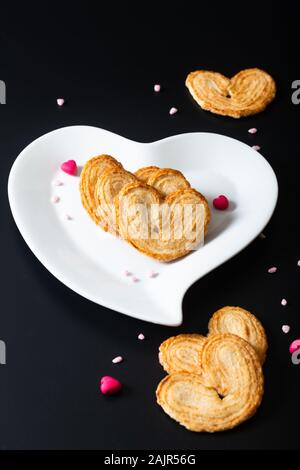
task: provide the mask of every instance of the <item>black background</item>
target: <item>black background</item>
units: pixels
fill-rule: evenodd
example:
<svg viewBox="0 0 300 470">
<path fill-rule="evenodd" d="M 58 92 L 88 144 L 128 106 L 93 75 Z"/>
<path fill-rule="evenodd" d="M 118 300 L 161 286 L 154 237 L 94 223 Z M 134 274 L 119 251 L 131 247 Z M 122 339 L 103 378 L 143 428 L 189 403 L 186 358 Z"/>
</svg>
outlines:
<svg viewBox="0 0 300 470">
<path fill-rule="evenodd" d="M 0 366 L 0 449 L 299 449 L 299 412 L 300 367 L 292 364 L 288 348 L 291 341 L 300 336 L 299 307 L 300 254 L 298 225 L 299 203 L 299 166 L 298 123 L 300 108 L 291 103 L 291 82 L 300 78 L 296 71 L 297 58 L 291 34 L 294 30 L 285 17 L 297 15 L 290 5 L 279 12 L 274 5 L 265 15 L 253 2 L 243 4 L 239 13 L 233 5 L 220 10 L 217 1 L 210 7 L 199 3 L 171 4 L 165 13 L 159 3 L 143 4 L 139 8 L 119 3 L 96 9 L 92 3 L 76 4 L 64 9 L 49 2 L 43 2 L 30 13 L 27 4 L 1 8 L 0 57 L 0 79 L 5 80 L 7 88 L 7 105 L 0 106 L 1 210 L 1 288 L 0 337 L 7 345 L 7 364 Z M 168 328 L 138 321 L 91 303 L 62 285 L 38 262 L 25 244 L 12 219 L 7 198 L 7 179 L 11 165 L 21 150 L 35 138 L 56 128 L 77 123 L 98 126 L 135 140 L 148 142 L 179 133 L 195 131 L 210 131 L 234 137 L 251 145 L 258 144 L 277 174 L 280 191 L 277 209 L 265 232 L 266 240 L 257 239 L 240 254 L 199 281 L 188 290 L 183 303 L 184 322 L 180 328 Z M 270 346 L 265 368 L 266 388 L 263 403 L 255 417 L 234 430 L 214 435 L 190 433 L 169 418 L 155 403 L 155 387 L 164 374 L 157 360 L 158 345 L 167 337 L 182 332 L 205 332 L 209 317 L 219 306 L 241 305 L 257 314 L 266 327 Z M 224 118 L 202 111 L 192 99 L 184 85 L 187 73 L 198 68 L 212 69 L 231 76 L 241 69 L 254 66 L 264 68 L 274 76 L 278 86 L 277 98 L 262 115 L 240 120 Z M 102 397 L 98 391 L 98 379 L 105 374 L 116 375 L 125 385 L 123 392 L 116 397 Z M 115 367 L 110 360 L 120 353 L 127 360 Z M 67 105 L 59 110 L 55 104 L 58 96 L 66 97 Z M 156 82 L 163 84 L 164 91 L 157 95 L 152 92 Z M 279 269 L 275 275 L 267 275 L 267 268 L 275 264 Z M 285 336 L 281 330 L 282 324 L 291 324 L 291 332 Z M 171 118 L 167 110 L 175 105 L 180 112 Z M 255 136 L 249 136 L 247 129 L 254 126 L 260 130 Z M 139 342 L 136 335 L 142 331 L 147 341 Z M 283 296 L 289 300 L 286 308 L 279 304 Z"/>
</svg>

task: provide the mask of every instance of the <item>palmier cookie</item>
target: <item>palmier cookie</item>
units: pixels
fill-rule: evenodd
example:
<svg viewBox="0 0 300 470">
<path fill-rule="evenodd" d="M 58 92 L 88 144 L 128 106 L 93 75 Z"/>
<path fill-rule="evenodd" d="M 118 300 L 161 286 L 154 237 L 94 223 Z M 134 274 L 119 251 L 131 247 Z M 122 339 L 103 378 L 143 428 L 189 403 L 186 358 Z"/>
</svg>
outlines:
<svg viewBox="0 0 300 470">
<path fill-rule="evenodd" d="M 108 168 L 114 168 L 123 169 L 122 165 L 116 160 L 112 157 L 108 155 L 99 155 L 87 161 L 82 170 L 80 177 L 80 190 L 81 200 L 84 207 L 92 219 L 96 224 L 101 225 L 102 220 L 97 210 L 98 206 L 98 201 L 95 200 L 95 188 L 97 184 L 99 176 Z"/>
<path fill-rule="evenodd" d="M 210 211 L 206 200 L 203 195 L 191 188 L 179 190 L 162 199 L 161 194 L 154 188 L 141 182 L 126 185 L 119 193 L 115 200 L 119 228 L 121 236 L 133 246 L 143 253 L 161 261 L 169 261 L 174 260 L 185 255 L 202 243 L 210 220 Z M 188 224 L 183 218 L 187 208 L 189 212 Z"/>
<path fill-rule="evenodd" d="M 244 69 L 230 79 L 219 73 L 210 71 L 200 70 L 191 73 L 187 76 L 186 85 L 196 102 L 204 109 L 216 114 L 228 116 L 235 118 L 256 114 L 264 110 L 269 103 L 274 99 L 276 92 L 276 85 L 274 80 L 269 74 L 258 68 Z"/>
<path fill-rule="evenodd" d="M 150 177 L 151 176 L 158 170 L 159 170 L 159 167 L 155 166 L 146 166 L 148 167 L 143 167 L 139 169 L 135 172 L 135 176 L 141 181 L 147 184 Z"/>
<path fill-rule="evenodd" d="M 215 312 L 208 323 L 209 335 L 212 335 L 222 333 L 232 333 L 241 337 L 250 343 L 256 351 L 262 363 L 264 362 L 267 349 L 267 337 L 264 328 L 259 320 L 252 314 L 243 308 L 226 306 Z"/>
<path fill-rule="evenodd" d="M 198 334 L 181 334 L 169 338 L 162 343 L 159 348 L 159 360 L 165 371 L 169 374 L 180 371 L 184 371 L 197 374 L 201 373 L 199 362 L 199 355 L 206 340 L 206 337 Z"/>
<path fill-rule="evenodd" d="M 133 183 L 138 181 L 135 175 L 118 167 L 109 167 L 99 177 L 96 185 L 94 199 L 97 206 L 97 213 L 101 221 L 101 228 L 116 235 L 119 233 L 118 224 L 116 218 L 116 211 L 114 203 L 115 198 L 123 187 L 130 183 Z"/>
<path fill-rule="evenodd" d="M 204 385 L 201 375 L 193 374 L 186 372 L 178 372 L 167 376 L 161 381 L 156 390 L 157 402 L 169 416 L 190 430 L 198 432 L 213 432 L 222 431 L 233 428 L 249 418 L 255 413 L 261 402 L 263 394 L 263 386 L 264 382 L 261 364 L 255 351 L 251 345 L 240 337 L 230 334 L 219 334 L 208 338 L 200 354 L 203 373 L 210 379 L 210 386 Z"/>
</svg>

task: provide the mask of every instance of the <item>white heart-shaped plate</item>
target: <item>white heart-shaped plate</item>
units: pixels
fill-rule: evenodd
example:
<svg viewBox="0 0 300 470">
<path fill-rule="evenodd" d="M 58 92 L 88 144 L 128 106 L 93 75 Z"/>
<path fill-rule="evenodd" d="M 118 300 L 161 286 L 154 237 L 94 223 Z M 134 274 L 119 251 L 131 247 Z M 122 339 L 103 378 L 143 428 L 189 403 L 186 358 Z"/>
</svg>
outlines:
<svg viewBox="0 0 300 470">
<path fill-rule="evenodd" d="M 16 223 L 24 239 L 37 258 L 54 276 L 77 293 L 97 303 L 136 318 L 165 325 L 179 325 L 182 321 L 182 300 L 185 292 L 194 282 L 239 252 L 259 234 L 270 219 L 276 204 L 278 189 L 276 177 L 268 162 L 257 152 L 245 144 L 231 138 L 211 133 L 192 133 L 173 136 L 153 143 L 140 143 L 132 141 L 102 129 L 86 126 L 74 126 L 56 130 L 37 139 L 23 150 L 14 163 L 9 176 L 8 191 L 11 210 Z M 140 253 L 124 241 L 104 232 L 93 223 L 81 205 L 78 187 L 80 178 L 66 175 L 59 168 L 63 161 L 74 158 L 81 167 L 90 157 L 104 153 L 116 157 L 129 172 L 150 165 L 180 169 L 193 186 L 206 196 L 212 209 L 212 220 L 204 246 L 178 261 L 167 263 L 160 263 Z M 212 199 L 223 193 L 232 201 L 229 210 L 222 212 L 212 208 Z M 139 282 L 133 282 L 132 278 L 124 275 L 125 270 L 132 272 Z M 50 202 L 52 195 L 60 196 L 60 201 L 57 205 Z M 54 186 L 53 182 L 58 179 L 64 182 L 63 186 Z M 158 273 L 157 277 L 149 276 L 152 271 Z M 73 220 L 66 220 L 66 214 L 71 216 Z"/>
</svg>

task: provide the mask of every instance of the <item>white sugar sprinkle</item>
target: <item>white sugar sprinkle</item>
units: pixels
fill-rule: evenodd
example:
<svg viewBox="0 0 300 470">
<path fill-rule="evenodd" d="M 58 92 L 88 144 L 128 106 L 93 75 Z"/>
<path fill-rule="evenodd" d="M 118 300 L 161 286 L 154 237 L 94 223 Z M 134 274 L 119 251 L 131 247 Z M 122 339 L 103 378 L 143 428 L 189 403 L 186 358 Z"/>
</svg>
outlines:
<svg viewBox="0 0 300 470">
<path fill-rule="evenodd" d="M 138 336 L 139 341 L 140 340 L 144 340 L 145 338 L 144 334 L 140 333 Z"/>
<path fill-rule="evenodd" d="M 263 233 L 262 233 L 259 235 L 260 239 L 266 239 L 266 235 Z"/>
<path fill-rule="evenodd" d="M 178 109 L 174 107 L 171 107 L 170 111 L 169 109 L 169 114 L 172 115 L 176 114 L 178 111 Z"/>
<path fill-rule="evenodd" d="M 252 150 L 259 151 L 261 150 L 261 147 L 258 145 L 255 145 L 251 147 L 254 149 Z"/>
<path fill-rule="evenodd" d="M 300 260 L 298 260 L 297 265 L 298 266 L 300 267 Z"/>
<path fill-rule="evenodd" d="M 155 84 L 154 87 L 154 91 L 156 92 L 160 92 L 161 88 L 161 85 L 159 84 Z"/>
<path fill-rule="evenodd" d="M 58 98 L 57 101 L 57 105 L 60 107 L 64 105 L 65 101 L 63 98 Z"/>
<path fill-rule="evenodd" d="M 257 133 L 257 128 L 250 128 L 248 131 L 248 133 L 253 134 Z"/>
<path fill-rule="evenodd" d="M 53 186 L 58 186 L 56 187 L 61 186 L 65 185 L 64 184 L 63 182 L 59 180 L 55 180 L 54 182 L 53 180 Z"/>
<path fill-rule="evenodd" d="M 123 361 L 123 357 L 122 356 L 118 356 L 116 357 L 111 361 L 115 364 L 119 363 Z"/>
<path fill-rule="evenodd" d="M 64 214 L 64 219 L 69 221 L 73 220 L 73 217 L 68 214 Z"/>
<path fill-rule="evenodd" d="M 159 276 L 159 273 L 154 271 L 150 271 L 149 276 L 151 278 L 155 278 Z"/>
<path fill-rule="evenodd" d="M 283 298 L 281 301 L 281 305 L 284 306 L 288 305 L 287 304 L 287 300 Z"/>
<path fill-rule="evenodd" d="M 132 276 L 132 272 L 131 272 L 127 270 L 125 270 L 124 273 L 125 276 L 128 277 Z"/>
<path fill-rule="evenodd" d="M 277 272 L 277 267 L 272 267 L 268 269 L 268 273 L 272 273 L 270 274 L 275 273 Z"/>
<path fill-rule="evenodd" d="M 282 330 L 286 335 L 290 330 L 290 326 L 288 325 L 284 325 L 282 326 Z"/>
<path fill-rule="evenodd" d="M 135 283 L 138 283 L 140 280 L 136 277 L 132 277 L 132 281 Z"/>
</svg>

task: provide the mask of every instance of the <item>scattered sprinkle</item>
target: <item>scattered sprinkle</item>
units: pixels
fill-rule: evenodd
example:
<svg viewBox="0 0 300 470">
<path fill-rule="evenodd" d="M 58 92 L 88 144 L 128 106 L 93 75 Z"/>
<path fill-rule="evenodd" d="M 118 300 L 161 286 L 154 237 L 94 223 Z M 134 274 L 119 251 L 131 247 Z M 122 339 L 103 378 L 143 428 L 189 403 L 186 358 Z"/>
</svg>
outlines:
<svg viewBox="0 0 300 470">
<path fill-rule="evenodd" d="M 60 108 L 61 107 L 64 105 L 65 101 L 63 98 L 58 98 L 57 100 L 57 104 Z"/>
<path fill-rule="evenodd" d="M 290 326 L 288 325 L 283 325 L 282 328 L 283 333 L 287 334 L 287 332 L 288 334 L 290 330 Z"/>
<path fill-rule="evenodd" d="M 287 300 L 283 298 L 281 301 L 281 305 L 284 306 L 288 305 L 287 304 Z"/>
<path fill-rule="evenodd" d="M 170 111 L 169 109 L 169 114 L 172 115 L 176 114 L 178 111 L 178 109 L 174 107 L 171 107 Z"/>
<path fill-rule="evenodd" d="M 257 132 L 257 128 L 250 128 L 248 131 L 249 134 L 256 134 Z"/>
<path fill-rule="evenodd" d="M 51 203 L 56 204 L 60 202 L 60 198 L 57 196 L 55 195 L 51 197 Z"/>
<path fill-rule="evenodd" d="M 112 363 L 116 364 L 121 362 L 123 361 L 123 357 L 122 356 L 119 356 L 115 357 L 113 360 L 112 358 Z"/>
<path fill-rule="evenodd" d="M 159 276 L 159 273 L 154 271 L 150 271 L 149 276 L 151 278 L 155 278 Z"/>
<path fill-rule="evenodd" d="M 77 165 L 75 161 L 76 160 L 70 160 L 63 162 L 60 166 L 61 170 L 66 173 L 73 176 L 77 174 Z"/>
<path fill-rule="evenodd" d="M 258 145 L 255 145 L 251 147 L 254 149 L 252 150 L 259 151 L 261 150 L 261 147 Z"/>
<path fill-rule="evenodd" d="M 260 239 L 266 239 L 266 235 L 263 233 L 262 232 L 259 236 Z"/>
<path fill-rule="evenodd" d="M 140 340 L 144 340 L 145 338 L 144 334 L 140 333 L 138 336 L 139 341 Z"/>
<path fill-rule="evenodd" d="M 53 182 L 53 186 L 58 186 L 56 187 L 60 186 L 63 186 L 64 184 L 62 181 L 58 180 L 54 180 Z"/>
<path fill-rule="evenodd" d="M 272 267 L 268 269 L 268 273 L 272 273 L 270 274 L 275 273 L 277 272 L 277 267 Z"/>
<path fill-rule="evenodd" d="M 127 270 L 125 270 L 124 273 L 125 276 L 128 277 L 132 276 L 132 272 L 131 272 Z"/>
<path fill-rule="evenodd" d="M 161 90 L 161 85 L 159 84 L 155 84 L 154 87 L 154 91 L 156 92 L 160 92 Z"/>
<path fill-rule="evenodd" d="M 290 353 L 292 353 L 296 351 L 300 348 L 300 339 L 295 339 L 297 340 L 294 340 L 291 344 L 289 348 Z"/>
<path fill-rule="evenodd" d="M 113 377 L 109 376 L 105 376 L 100 379 L 99 389 L 100 388 L 101 393 L 105 395 L 109 395 L 114 394 L 118 392 L 122 389 L 122 385 L 118 380 Z"/>
<path fill-rule="evenodd" d="M 64 219 L 69 221 L 73 220 L 73 217 L 68 214 L 64 214 Z"/>
<path fill-rule="evenodd" d="M 141 280 L 136 277 L 134 276 L 133 275 L 132 280 L 134 283 L 137 283 Z"/>
<path fill-rule="evenodd" d="M 218 210 L 226 210 L 229 206 L 229 201 L 227 197 L 223 195 L 220 195 L 214 199 L 213 200 L 213 206 Z"/>
<path fill-rule="evenodd" d="M 298 266 L 300 267 L 300 260 L 298 260 L 297 265 Z"/>
</svg>

